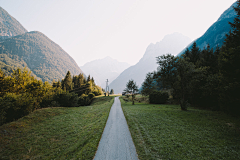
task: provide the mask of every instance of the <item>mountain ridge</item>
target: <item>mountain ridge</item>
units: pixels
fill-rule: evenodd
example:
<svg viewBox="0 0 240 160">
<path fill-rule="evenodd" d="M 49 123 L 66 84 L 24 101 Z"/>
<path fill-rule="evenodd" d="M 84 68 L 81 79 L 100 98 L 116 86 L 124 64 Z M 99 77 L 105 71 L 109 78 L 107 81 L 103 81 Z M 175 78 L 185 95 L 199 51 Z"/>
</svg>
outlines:
<svg viewBox="0 0 240 160">
<path fill-rule="evenodd" d="M 1 7 L 0 8 L 0 41 L 7 38 L 23 34 L 27 32 L 27 30 L 13 17 L 5 10 Z"/>
<path fill-rule="evenodd" d="M 26 69 L 31 70 L 33 76 L 44 81 L 61 80 L 66 74 L 68 70 L 74 75 L 79 75 L 77 74 L 83 73 L 72 57 L 66 52 L 57 44 L 50 39 L 42 33 L 38 31 L 33 31 L 29 32 L 14 18 L 10 15 L 4 9 L 0 7 L 0 44 L 0 67 L 8 76 L 12 71 L 12 69 L 16 69 L 17 67 L 22 68 L 26 67 Z"/>
<path fill-rule="evenodd" d="M 150 43 L 149 45 L 146 49 L 146 50 L 143 56 L 139 61 L 138 63 L 132 66 L 131 66 L 125 70 L 112 82 L 109 85 L 111 89 L 114 89 L 115 93 L 120 93 L 123 91 L 128 80 L 133 79 L 137 84 L 140 88 L 140 86 L 144 80 L 145 77 L 148 72 L 152 72 L 157 69 L 156 57 L 165 54 L 170 53 L 175 55 L 176 54 L 189 44 L 190 41 L 191 43 L 191 39 L 179 33 L 175 33 L 167 35 L 159 42 L 155 43 L 156 44 Z"/>
<path fill-rule="evenodd" d="M 97 59 L 87 63 L 80 67 L 86 75 L 90 75 L 94 77 L 96 84 L 104 88 L 106 87 L 106 79 L 110 80 L 108 81 L 110 82 L 114 80 L 123 70 L 130 66 L 131 65 L 125 62 L 120 62 L 115 59 L 114 59 L 109 56 L 108 56 L 101 59 Z"/>
<path fill-rule="evenodd" d="M 220 48 L 223 44 L 224 40 L 226 36 L 225 35 L 229 32 L 231 28 L 229 23 L 227 22 L 233 22 L 234 19 L 236 15 L 235 10 L 232 8 L 235 7 L 237 4 L 237 2 L 234 2 L 231 6 L 222 13 L 216 22 L 213 23 L 203 35 L 195 40 L 194 40 L 197 44 L 200 49 L 204 49 L 205 46 L 206 48 L 208 44 L 213 48 L 215 49 L 218 45 Z M 181 56 L 185 51 L 187 48 L 190 49 L 193 43 L 192 41 L 188 46 L 181 51 L 177 56 Z"/>
</svg>

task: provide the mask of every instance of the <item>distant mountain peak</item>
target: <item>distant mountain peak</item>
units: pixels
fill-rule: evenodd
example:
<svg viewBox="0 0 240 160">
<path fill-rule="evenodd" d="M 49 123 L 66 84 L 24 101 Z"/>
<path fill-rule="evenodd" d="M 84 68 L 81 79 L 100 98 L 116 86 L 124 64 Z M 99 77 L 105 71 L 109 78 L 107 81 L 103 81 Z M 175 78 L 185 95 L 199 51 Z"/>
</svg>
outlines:
<svg viewBox="0 0 240 160">
<path fill-rule="evenodd" d="M 125 62 L 119 62 L 118 60 L 114 59 L 109 56 L 108 56 L 101 59 L 94 60 L 85 64 L 86 65 L 81 66 L 81 68 L 86 75 L 90 75 L 89 74 L 94 77 L 96 84 L 104 88 L 106 83 L 106 79 L 107 79 L 111 82 L 112 81 L 124 70 L 130 66 L 131 65 Z"/>
<path fill-rule="evenodd" d="M 102 59 L 114 59 L 112 57 L 108 56 L 107 56 Z"/>
<path fill-rule="evenodd" d="M 141 83 L 143 82 L 145 77 L 148 72 L 152 72 L 157 69 L 156 57 L 165 54 L 170 53 L 175 55 L 176 54 L 184 48 L 187 44 L 191 42 L 191 39 L 179 33 L 175 32 L 176 33 L 166 35 L 162 40 L 154 44 L 152 43 L 148 46 L 143 56 L 137 64 L 128 68 L 121 73 L 112 83 L 111 81 L 109 85 L 111 89 L 114 89 L 115 93 L 121 93 L 124 89 L 126 84 L 129 79 L 133 79 L 137 84 L 140 88 Z"/>
<path fill-rule="evenodd" d="M 62 79 L 66 74 L 68 70 L 74 75 L 81 73 L 83 73 L 76 63 L 59 45 L 55 43 L 45 35 L 38 31 L 33 31 L 29 32 L 14 18 L 9 14 L 4 9 L 0 7 L 0 65 L 0 69 L 1 69 L 8 74 L 10 70 L 20 67 L 20 68 L 25 67 L 31 70 L 33 75 L 44 81 L 48 81 L 51 82 L 54 78 L 55 80 Z"/>
</svg>

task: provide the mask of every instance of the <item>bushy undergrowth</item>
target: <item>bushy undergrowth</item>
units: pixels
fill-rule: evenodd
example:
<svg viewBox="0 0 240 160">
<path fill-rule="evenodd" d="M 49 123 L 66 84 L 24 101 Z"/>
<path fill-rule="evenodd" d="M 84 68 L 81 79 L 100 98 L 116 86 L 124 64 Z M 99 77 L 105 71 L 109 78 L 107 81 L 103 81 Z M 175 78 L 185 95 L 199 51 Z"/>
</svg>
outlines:
<svg viewBox="0 0 240 160">
<path fill-rule="evenodd" d="M 165 104 L 167 101 L 169 97 L 168 93 L 166 92 L 156 91 L 154 91 L 150 93 L 149 98 L 149 102 L 153 104 Z"/>
<path fill-rule="evenodd" d="M 90 104 L 95 95 L 100 95 L 102 92 L 99 86 L 95 85 L 94 80 L 86 80 L 82 74 L 74 77 L 76 78 L 72 81 L 70 72 L 68 72 L 65 78 L 62 82 L 58 81 L 51 84 L 47 82 L 43 82 L 34 78 L 28 70 L 17 69 L 13 71 L 12 75 L 6 76 L 0 69 L 0 125 L 11 121 L 16 120 L 30 113 L 35 110 L 40 108 L 53 107 L 70 107 L 85 106 Z M 76 86 L 73 89 L 73 83 Z M 79 98 L 78 94 L 82 95 Z"/>
</svg>

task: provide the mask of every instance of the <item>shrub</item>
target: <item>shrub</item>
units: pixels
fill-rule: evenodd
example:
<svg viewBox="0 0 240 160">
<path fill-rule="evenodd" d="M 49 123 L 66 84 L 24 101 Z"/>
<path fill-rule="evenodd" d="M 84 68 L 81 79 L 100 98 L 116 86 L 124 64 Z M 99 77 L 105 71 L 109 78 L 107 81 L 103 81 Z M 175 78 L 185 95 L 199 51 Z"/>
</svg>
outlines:
<svg viewBox="0 0 240 160">
<path fill-rule="evenodd" d="M 64 93 L 58 93 L 53 97 L 53 101 L 55 101 L 54 103 L 58 104 L 62 107 L 74 107 L 78 106 L 78 95 L 72 92 L 73 93 L 66 92 L 62 92 Z"/>
<path fill-rule="evenodd" d="M 166 103 L 167 99 L 168 101 L 169 96 L 167 92 L 156 91 L 152 91 L 154 92 L 150 93 L 149 98 L 149 102 L 153 104 L 162 104 Z"/>
<path fill-rule="evenodd" d="M 79 97 L 78 104 L 81 106 L 86 106 L 90 104 L 91 102 L 91 100 L 88 95 L 83 94 Z"/>
<path fill-rule="evenodd" d="M 10 121 L 16 120 L 30 113 L 38 107 L 38 103 L 36 98 L 31 95 L 32 94 L 26 93 L 17 95 L 14 93 L 7 93 L 2 97 L 0 97 L 0 107 L 1 105 L 0 112 L 0 123 L 1 125 L 7 122 L 12 122 Z"/>
<path fill-rule="evenodd" d="M 95 96 L 93 93 L 89 93 L 88 96 L 91 101 Z"/>
</svg>

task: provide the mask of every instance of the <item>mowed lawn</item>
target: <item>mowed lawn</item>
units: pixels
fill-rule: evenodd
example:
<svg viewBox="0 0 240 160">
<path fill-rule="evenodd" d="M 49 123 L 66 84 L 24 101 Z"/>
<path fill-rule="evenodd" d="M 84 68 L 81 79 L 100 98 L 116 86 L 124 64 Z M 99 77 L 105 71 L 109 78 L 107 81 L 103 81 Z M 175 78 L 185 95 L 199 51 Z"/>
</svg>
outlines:
<svg viewBox="0 0 240 160">
<path fill-rule="evenodd" d="M 191 108 L 187 111 L 181 111 L 179 105 L 165 105 L 145 104 L 137 103 L 131 106 L 131 102 L 124 102 L 121 97 L 122 106 L 138 155 L 140 160 L 159 160 L 161 159 L 182 160 L 186 159 L 191 160 L 203 159 L 208 160 L 220 159 L 235 160 L 240 159 L 240 119 L 232 117 L 223 113 Z"/>
<path fill-rule="evenodd" d="M 31 114 L 16 121 L 0 126 L 0 159 L 65 159 L 82 159 L 87 160 L 93 159 L 106 122 L 109 114 L 110 109 L 114 101 L 114 97 L 99 97 L 94 99 L 93 103 L 89 106 L 81 107 L 71 107 L 47 108 L 37 110 Z"/>
</svg>

